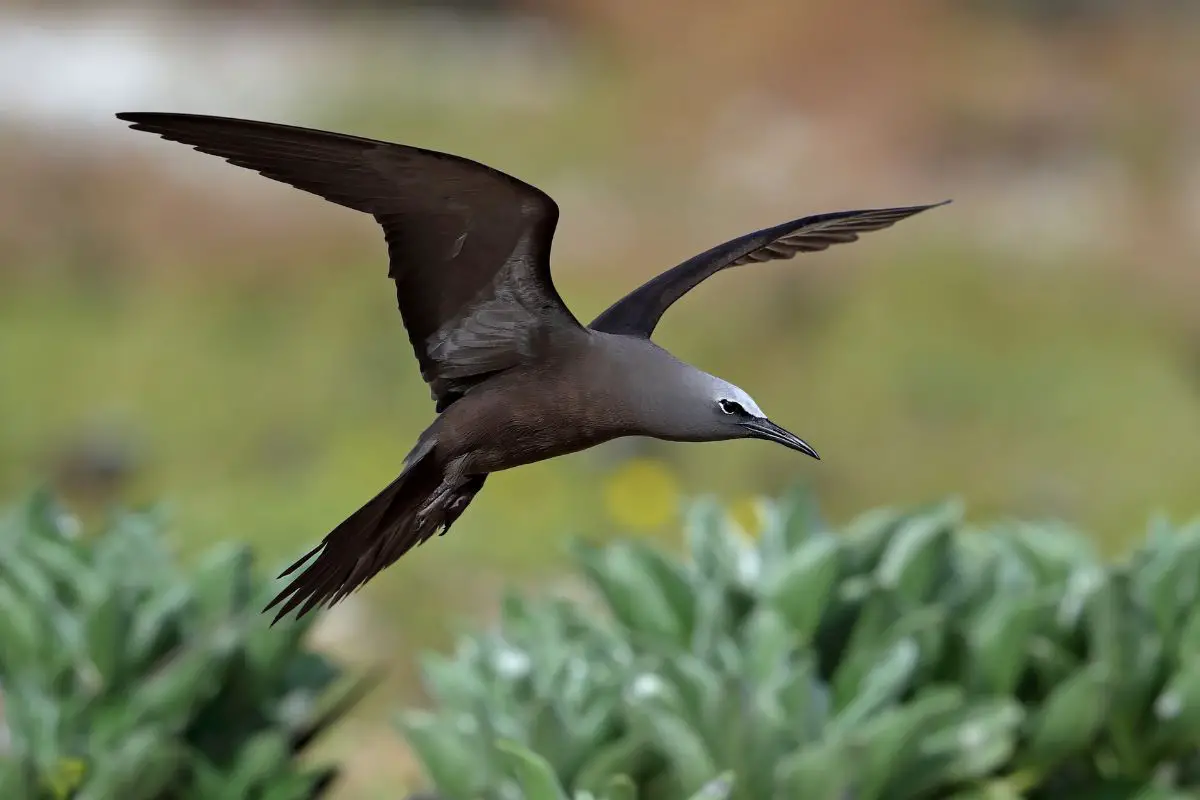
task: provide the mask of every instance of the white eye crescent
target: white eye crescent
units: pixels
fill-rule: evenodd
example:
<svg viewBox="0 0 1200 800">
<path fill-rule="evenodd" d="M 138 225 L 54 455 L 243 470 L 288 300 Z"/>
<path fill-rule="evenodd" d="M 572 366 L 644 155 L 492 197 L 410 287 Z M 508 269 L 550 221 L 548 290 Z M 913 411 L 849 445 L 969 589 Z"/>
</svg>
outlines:
<svg viewBox="0 0 1200 800">
<path fill-rule="evenodd" d="M 719 399 L 718 404 L 723 413 L 730 415 L 745 415 L 746 413 L 745 409 L 737 402 L 725 399 Z"/>
</svg>

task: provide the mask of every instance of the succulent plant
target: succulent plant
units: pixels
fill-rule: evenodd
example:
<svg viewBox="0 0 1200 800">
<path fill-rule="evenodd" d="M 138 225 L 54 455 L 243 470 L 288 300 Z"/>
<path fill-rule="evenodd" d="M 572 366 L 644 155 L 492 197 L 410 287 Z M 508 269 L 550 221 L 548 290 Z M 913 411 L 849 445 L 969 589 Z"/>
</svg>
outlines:
<svg viewBox="0 0 1200 800">
<path fill-rule="evenodd" d="M 569 795 L 547 760 L 512 740 L 499 740 L 496 744 L 508 774 L 512 776 L 523 800 L 637 800 L 637 787 L 627 775 L 613 775 L 598 793 L 583 790 Z M 732 786 L 732 776 L 726 773 L 708 782 L 687 800 L 727 800 Z"/>
<path fill-rule="evenodd" d="M 311 620 L 282 624 L 267 632 L 260 610 L 273 589 L 269 581 L 255 578 L 250 551 L 239 545 L 216 546 L 194 569 L 185 571 L 173 561 L 163 539 L 161 518 L 155 513 L 119 513 L 98 537 L 77 536 L 74 522 L 44 493 L 0 517 L 0 687 L 8 745 L 0 754 L 0 797 L 147 800 L 161 798 L 267 798 L 285 800 L 321 797 L 337 775 L 333 767 L 311 768 L 299 758 L 312 739 L 339 719 L 366 686 L 361 680 L 337 689 L 340 672 L 332 662 L 303 646 Z"/>
<path fill-rule="evenodd" d="M 517 741 L 547 763 L 566 790 L 600 795 L 611 782 L 629 776 L 638 798 L 685 799 L 728 770 L 736 777 L 730 796 L 736 800 L 807 799 L 1190 797 L 1200 784 L 1200 525 L 1176 528 L 1158 519 L 1142 547 L 1120 562 L 1106 564 L 1083 535 L 1062 524 L 1011 522 L 978 529 L 965 524 L 958 501 L 908 512 L 873 510 L 836 533 L 823 524 L 803 494 L 761 504 L 762 531 L 750 538 L 715 501 L 698 500 L 688 513 L 686 558 L 634 541 L 574 548 L 574 562 L 600 602 L 508 597 L 498 627 L 463 637 L 452 657 L 426 655 L 422 670 L 435 710 L 403 713 L 399 724 L 443 800 L 524 797 L 501 740 Z"/>
</svg>

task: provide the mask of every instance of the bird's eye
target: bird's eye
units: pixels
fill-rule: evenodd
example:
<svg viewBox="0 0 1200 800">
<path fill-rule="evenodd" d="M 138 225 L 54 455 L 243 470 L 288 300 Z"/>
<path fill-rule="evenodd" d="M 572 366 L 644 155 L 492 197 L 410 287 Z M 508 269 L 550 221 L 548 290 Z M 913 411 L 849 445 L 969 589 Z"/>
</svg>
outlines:
<svg viewBox="0 0 1200 800">
<path fill-rule="evenodd" d="M 721 399 L 719 402 L 719 406 L 724 413 L 730 415 L 744 415 L 745 411 L 741 405 L 733 401 L 725 399 Z"/>
</svg>

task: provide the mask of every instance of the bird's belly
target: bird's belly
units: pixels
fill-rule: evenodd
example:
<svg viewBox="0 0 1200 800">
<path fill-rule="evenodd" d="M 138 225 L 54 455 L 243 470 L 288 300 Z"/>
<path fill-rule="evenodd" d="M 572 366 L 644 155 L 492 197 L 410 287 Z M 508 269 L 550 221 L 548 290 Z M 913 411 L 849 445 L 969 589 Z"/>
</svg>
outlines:
<svg viewBox="0 0 1200 800">
<path fill-rule="evenodd" d="M 470 459 L 472 471 L 495 472 L 580 451 L 621 436 L 620 432 L 612 428 L 583 424 L 568 424 L 547 421 L 545 425 L 529 420 L 507 422 L 494 428 L 479 443 Z"/>
<path fill-rule="evenodd" d="M 438 436 L 444 454 L 451 458 L 463 458 L 463 468 L 472 473 L 495 472 L 583 450 L 631 432 L 606 415 L 576 413 L 567 407 L 536 404 L 482 404 L 469 410 L 464 400 L 447 411 Z"/>
</svg>

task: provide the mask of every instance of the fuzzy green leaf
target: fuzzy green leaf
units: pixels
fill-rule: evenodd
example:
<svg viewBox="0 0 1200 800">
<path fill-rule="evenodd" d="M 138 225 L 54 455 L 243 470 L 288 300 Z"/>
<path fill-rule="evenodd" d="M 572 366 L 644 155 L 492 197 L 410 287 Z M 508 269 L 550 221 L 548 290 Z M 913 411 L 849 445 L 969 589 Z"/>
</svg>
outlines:
<svg viewBox="0 0 1200 800">
<path fill-rule="evenodd" d="M 688 553 L 698 574 L 716 585 L 724 586 L 736 582 L 737 565 L 740 554 L 738 544 L 729 528 L 726 510 L 710 498 L 701 498 L 690 503 L 685 512 L 685 529 L 687 533 Z"/>
<path fill-rule="evenodd" d="M 143 728 L 130 734 L 101 758 L 89 758 L 84 782 L 75 800 L 109 800 L 113 798 L 146 799 L 158 797 L 170 787 L 175 785 L 180 771 L 184 767 L 186 754 L 180 746 L 165 735 L 165 729 Z"/>
<path fill-rule="evenodd" d="M 1195 668 L 1195 661 L 1175 673 L 1167 683 L 1162 692 L 1156 699 L 1153 706 L 1154 716 L 1158 723 L 1155 737 L 1158 742 L 1168 744 L 1174 752 L 1185 752 L 1200 740 L 1200 671 Z"/>
<path fill-rule="evenodd" d="M 1031 638 L 1046 611 L 1046 603 L 1041 597 L 1002 592 L 995 595 L 981 608 L 966 632 L 971 661 L 971 672 L 974 684 L 982 690 L 999 695 L 1007 695 L 1013 692 L 1030 656 Z"/>
<path fill-rule="evenodd" d="M 691 796 L 688 800 L 726 800 L 733 791 L 735 780 L 733 772 L 725 772 L 707 783 Z"/>
<path fill-rule="evenodd" d="M 87 657 L 102 687 L 112 686 L 118 679 L 120 670 L 127 655 L 122 645 L 127 639 L 126 633 L 130 620 L 129 609 L 124 602 L 123 592 L 112 591 L 84 610 L 82 622 L 87 645 Z"/>
<path fill-rule="evenodd" d="M 1111 681 L 1106 665 L 1091 664 L 1064 682 L 1048 697 L 1039 714 L 1033 720 L 1026 751 L 1027 758 L 1035 765 L 1042 767 L 1054 765 L 1085 750 L 1097 736 L 1109 712 Z"/>
<path fill-rule="evenodd" d="M 287 763 L 290 755 L 286 738 L 279 731 L 266 731 L 253 737 L 243 746 L 224 790 L 232 797 L 252 797 L 268 785 Z"/>
<path fill-rule="evenodd" d="M 696 589 L 686 568 L 677 560 L 669 558 L 657 549 L 635 541 L 629 544 L 646 570 L 653 579 L 676 620 L 679 627 L 679 643 L 684 646 L 690 641 L 694 631 L 697 599 Z"/>
<path fill-rule="evenodd" d="M 954 501 L 930 513 L 905 520 L 891 536 L 883 551 L 876 569 L 877 580 L 881 587 L 893 591 L 911 605 L 918 605 L 926 599 L 936 583 L 940 581 L 948 568 L 948 553 L 952 527 L 961 520 L 963 509 L 961 503 Z"/>
<path fill-rule="evenodd" d="M 907 705 L 886 710 L 865 722 L 847 736 L 848 747 L 855 764 L 855 796 L 866 800 L 891 796 L 886 789 L 920 745 L 924 738 L 938 721 L 962 706 L 964 702 L 963 693 L 956 688 L 943 687 L 931 690 Z"/>
<path fill-rule="evenodd" d="M 496 748 L 502 756 L 508 773 L 514 777 L 522 789 L 524 800 L 569 800 L 567 793 L 560 784 L 550 764 L 542 757 L 511 740 L 502 740 L 496 743 Z"/>
<path fill-rule="evenodd" d="M 646 636 L 651 640 L 664 640 L 678 644 L 685 643 L 685 621 L 677 616 L 664 592 L 657 581 L 652 567 L 629 546 L 619 545 L 602 549 L 577 544 L 574 555 L 586 575 L 603 596 L 617 620 L 629 630 Z"/>
<path fill-rule="evenodd" d="M 627 735 L 596 750 L 578 771 L 572 789 L 600 795 L 616 776 L 634 774 L 646 759 L 649 749 L 639 737 Z"/>
<path fill-rule="evenodd" d="M 465 732 L 455 727 L 450 720 L 439 718 L 426 712 L 410 711 L 401 715 L 398 723 L 409 745 L 417 756 L 426 775 L 436 790 L 450 800 L 466 800 L 476 796 L 487 787 L 487 771 L 475 748 L 471 746 Z"/>
<path fill-rule="evenodd" d="M 613 777 L 607 782 L 600 796 L 605 800 L 637 800 L 637 786 L 628 775 L 621 774 Z"/>
<path fill-rule="evenodd" d="M 783 562 L 769 572 L 763 587 L 764 596 L 785 618 L 803 641 L 811 640 L 820 621 L 823 610 L 831 595 L 841 567 L 839 542 L 833 537 L 812 537 L 786 556 Z"/>
<path fill-rule="evenodd" d="M 627 705 L 627 716 L 634 733 L 643 741 L 651 744 L 666 757 L 670 770 L 684 792 L 693 792 L 719 772 L 714 758 L 703 739 L 681 714 L 677 699 L 669 692 L 635 692 Z"/>
<path fill-rule="evenodd" d="M 857 692 L 831 723 L 830 730 L 833 735 L 846 735 L 872 715 L 896 702 L 908 688 L 919 661 L 919 648 L 913 640 L 905 638 L 897 642 L 865 677 Z"/>
<path fill-rule="evenodd" d="M 804 747 L 786 756 L 776 767 L 775 778 L 781 796 L 799 798 L 806 800 L 843 800 L 852 784 L 853 766 L 841 740 L 832 737 L 818 743 Z"/>
</svg>

